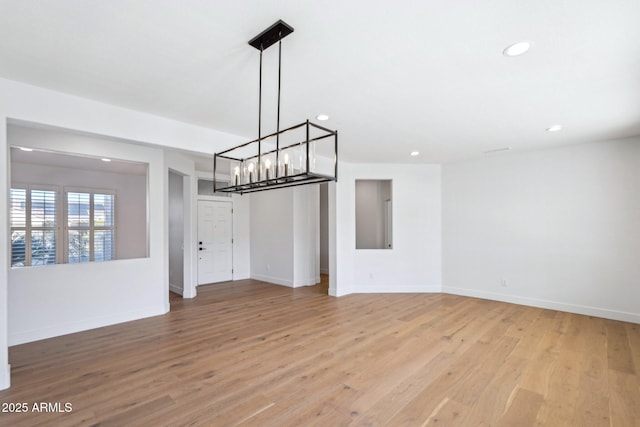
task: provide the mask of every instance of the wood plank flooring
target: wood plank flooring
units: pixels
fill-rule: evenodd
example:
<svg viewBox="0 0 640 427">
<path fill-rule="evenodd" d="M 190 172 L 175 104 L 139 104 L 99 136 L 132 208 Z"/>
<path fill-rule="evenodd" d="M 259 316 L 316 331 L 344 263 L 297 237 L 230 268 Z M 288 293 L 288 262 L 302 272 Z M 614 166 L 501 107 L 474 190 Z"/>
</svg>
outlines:
<svg viewBox="0 0 640 427">
<path fill-rule="evenodd" d="M 640 325 L 446 294 L 405 294 L 351 295 L 336 299 L 326 295 L 326 284 L 297 290 L 249 280 L 199 287 L 196 300 L 184 300 L 172 295 L 170 314 L 22 345 L 10 348 L 13 387 L 0 393 L 0 404 L 27 403 L 28 413 L 0 413 L 1 426 L 99 425 L 104 426 L 422 426 L 640 426 Z M 33 404 L 48 403 L 55 412 L 33 412 Z M 64 412 L 66 402 L 72 405 L 71 412 Z"/>
</svg>

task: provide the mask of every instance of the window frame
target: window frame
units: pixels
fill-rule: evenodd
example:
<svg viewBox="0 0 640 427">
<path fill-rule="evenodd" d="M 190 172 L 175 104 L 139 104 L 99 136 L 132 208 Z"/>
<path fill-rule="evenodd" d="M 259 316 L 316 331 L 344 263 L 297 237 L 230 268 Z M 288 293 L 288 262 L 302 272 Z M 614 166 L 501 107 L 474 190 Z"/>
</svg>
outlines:
<svg viewBox="0 0 640 427">
<path fill-rule="evenodd" d="M 54 231 L 56 245 L 55 250 L 55 264 L 60 264 L 62 251 L 60 243 L 61 218 L 62 216 L 60 198 L 61 196 L 60 187 L 55 185 L 18 182 L 14 182 L 10 184 L 9 199 L 9 224 L 10 236 L 15 231 L 24 231 L 25 239 L 24 245 L 25 257 L 23 266 L 13 266 L 13 245 L 10 241 L 11 264 L 11 268 L 42 267 L 50 264 L 36 265 L 32 265 L 32 231 Z M 55 226 L 51 227 L 34 227 L 32 224 L 32 199 L 31 195 L 32 191 L 49 191 L 54 192 L 56 196 L 55 205 Z M 16 227 L 12 226 L 11 190 L 25 190 L 25 227 Z"/>
<path fill-rule="evenodd" d="M 112 231 L 112 250 L 111 259 L 98 261 L 100 262 L 117 260 L 116 236 L 117 230 L 117 223 L 116 219 L 117 215 L 117 193 L 115 189 L 110 189 L 86 187 L 64 186 L 63 215 L 63 258 L 65 264 L 82 264 L 88 262 L 95 262 L 95 231 Z M 87 193 L 90 195 L 89 200 L 89 222 L 88 226 L 69 226 L 68 199 L 69 193 Z M 83 231 L 89 231 L 89 258 L 87 261 L 69 262 L 69 232 L 74 230 Z M 113 198 L 113 217 L 111 226 L 96 226 L 94 221 L 95 217 L 95 204 L 94 202 L 96 194 L 111 195 Z"/>
</svg>

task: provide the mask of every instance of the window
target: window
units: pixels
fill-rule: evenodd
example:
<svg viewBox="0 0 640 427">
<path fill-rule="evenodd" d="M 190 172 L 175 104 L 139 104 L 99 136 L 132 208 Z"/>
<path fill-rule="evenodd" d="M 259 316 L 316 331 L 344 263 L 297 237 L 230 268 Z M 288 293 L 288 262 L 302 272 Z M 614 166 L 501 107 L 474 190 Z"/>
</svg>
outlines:
<svg viewBox="0 0 640 427">
<path fill-rule="evenodd" d="M 65 211 L 66 225 L 63 232 L 66 238 L 66 251 L 62 248 L 58 251 L 58 219 L 59 215 L 58 192 L 57 188 L 40 185 L 15 185 L 10 190 L 11 265 L 17 267 L 47 265 L 62 262 L 63 255 L 66 262 L 75 263 L 93 261 L 105 261 L 115 259 L 115 226 L 114 222 L 115 202 L 115 194 L 107 191 L 66 191 L 66 207 Z"/>
<path fill-rule="evenodd" d="M 115 202 L 115 194 L 103 191 L 66 191 L 66 235 L 67 241 L 66 260 L 70 263 L 76 263 L 94 261 L 105 261 L 115 259 L 115 226 L 114 222 Z"/>
<path fill-rule="evenodd" d="M 35 186 L 25 185 L 10 189 L 10 216 L 11 238 L 11 267 L 17 267 L 53 264 L 57 263 L 57 189 L 44 186 Z"/>
</svg>

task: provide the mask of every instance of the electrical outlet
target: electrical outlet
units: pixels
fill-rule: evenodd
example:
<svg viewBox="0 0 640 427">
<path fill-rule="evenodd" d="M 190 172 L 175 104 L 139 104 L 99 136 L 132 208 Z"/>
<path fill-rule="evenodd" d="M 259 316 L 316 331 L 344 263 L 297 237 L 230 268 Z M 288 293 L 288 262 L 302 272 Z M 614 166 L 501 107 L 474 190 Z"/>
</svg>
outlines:
<svg viewBox="0 0 640 427">
<path fill-rule="evenodd" d="M 506 278 L 502 278 L 500 282 L 501 286 L 505 288 L 508 286 L 507 280 Z"/>
<path fill-rule="evenodd" d="M 267 271 L 270 271 L 270 264 L 267 264 L 266 267 Z"/>
<path fill-rule="evenodd" d="M 374 279 L 374 277 L 373 273 L 369 273 L 369 279 L 372 280 Z"/>
</svg>

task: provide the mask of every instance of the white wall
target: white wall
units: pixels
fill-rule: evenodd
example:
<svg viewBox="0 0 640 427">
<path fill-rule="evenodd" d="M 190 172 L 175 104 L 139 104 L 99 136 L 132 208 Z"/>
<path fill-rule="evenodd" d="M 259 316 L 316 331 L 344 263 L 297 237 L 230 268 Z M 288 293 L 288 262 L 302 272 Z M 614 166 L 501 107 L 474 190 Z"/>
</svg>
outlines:
<svg viewBox="0 0 640 427">
<path fill-rule="evenodd" d="M 327 183 L 327 213 L 328 247 L 329 285 L 328 294 L 332 296 L 338 296 L 337 286 L 338 266 L 337 260 L 338 254 L 338 238 L 337 234 L 338 230 L 337 221 L 338 217 L 337 212 L 337 181 L 332 181 Z"/>
<path fill-rule="evenodd" d="M 443 167 L 443 257 L 444 291 L 448 292 L 636 322 L 640 322 L 640 139 L 636 138 L 519 153 L 507 153 L 477 160 L 448 164 Z"/>
<path fill-rule="evenodd" d="M 433 292 L 441 290 L 441 183 L 440 165 L 372 164 L 360 164 L 341 162 L 339 166 L 339 180 L 336 186 L 336 246 L 337 276 L 335 286 L 330 277 L 330 294 L 339 296 L 350 293 L 379 292 Z M 356 179 L 392 180 L 393 214 L 393 249 L 379 249 L 356 250 L 355 221 L 355 183 Z"/>
<path fill-rule="evenodd" d="M 184 213 L 183 176 L 169 170 L 169 183 L 168 188 L 169 202 L 169 231 L 169 287 L 171 291 L 183 295 L 184 285 Z M 190 201 L 188 196 L 186 200 Z"/>
<path fill-rule="evenodd" d="M 293 206 L 294 196 L 293 189 L 289 188 L 255 193 L 243 197 L 251 197 L 250 229 L 251 251 L 251 278 L 277 284 L 293 287 L 294 283 L 293 269 L 294 249 L 293 225 L 294 213 Z"/>
<path fill-rule="evenodd" d="M 250 220 L 251 198 L 246 195 L 232 195 L 233 207 L 233 237 L 234 241 L 233 248 L 233 280 L 239 280 L 251 278 L 251 251 Z"/>
<path fill-rule="evenodd" d="M 294 196 L 293 215 L 293 233 L 294 243 L 293 260 L 294 286 L 311 286 L 320 282 L 319 245 L 319 185 L 307 185 L 292 188 Z"/>
<path fill-rule="evenodd" d="M 112 142 L 107 144 L 68 147 L 67 151 L 150 163 L 149 175 L 150 257 L 143 259 L 120 260 L 107 263 L 90 263 L 82 265 L 58 265 L 43 269 L 28 269 L 37 272 L 28 281 L 46 283 L 52 288 L 52 294 L 33 293 L 27 288 L 13 285 L 9 294 L 9 274 L 8 215 L 0 216 L 0 241 L 6 242 L 0 248 L 0 389 L 10 386 L 7 343 L 16 343 L 166 312 L 168 308 L 168 237 L 168 206 L 166 198 L 167 172 L 161 151 L 142 147 L 121 150 Z M 188 124 L 0 78 L 0 123 L 5 128 L 0 130 L 0 169 L 6 171 L 0 174 L 0 212 L 7 212 L 9 166 L 7 153 L 6 126 L 8 121 L 24 121 L 140 142 L 210 153 L 244 142 L 243 138 Z M 56 317 L 56 323 L 46 331 L 38 330 L 37 325 L 23 324 L 20 336 L 13 335 L 9 341 L 8 298 L 15 300 L 33 299 L 33 304 L 40 304 Z M 84 286 L 84 277 L 96 277 L 95 288 Z M 26 279 L 19 274 L 11 277 L 11 283 Z M 35 317 L 42 320 L 48 316 L 44 313 Z M 67 311 L 69 305 L 79 309 Z M 72 299 L 62 299 L 66 295 Z"/>
<path fill-rule="evenodd" d="M 313 285 L 319 281 L 319 190 L 317 184 L 299 187 L 260 192 L 251 194 L 251 227 L 251 277 L 258 280 L 293 287 Z"/>
<path fill-rule="evenodd" d="M 165 281 L 163 234 L 163 195 L 165 190 L 163 152 L 158 149 L 104 139 L 69 134 L 67 138 L 61 137 L 62 133 L 54 131 L 50 142 L 45 138 L 34 138 L 30 140 L 30 147 L 44 149 L 55 147 L 58 151 L 146 162 L 149 166 L 149 188 L 151 193 L 148 199 L 149 217 L 149 257 L 125 260 L 79 264 L 62 264 L 39 267 L 10 269 L 8 277 L 9 346 L 143 317 L 160 314 L 168 311 L 167 296 L 160 292 Z M 65 177 L 58 168 L 44 167 L 35 168 L 31 165 L 22 164 L 15 170 L 16 178 L 38 175 L 37 169 L 41 168 L 45 177 L 58 180 Z M 97 184 L 104 174 L 75 171 L 88 180 L 91 185 Z M 142 229 L 141 238 L 142 250 L 146 254 L 147 234 Z M 145 177 L 145 190 L 142 197 L 147 200 Z M 141 225 L 146 228 L 147 224 L 145 219 Z"/>
<path fill-rule="evenodd" d="M 328 183 L 319 184 L 319 195 L 320 199 L 319 206 L 320 211 L 319 224 L 319 239 L 320 243 L 319 268 L 321 274 L 329 274 L 329 230 L 328 187 Z"/>
<path fill-rule="evenodd" d="M 0 97 L 0 171 L 0 194 L 0 243 L 0 286 L 0 390 L 10 387 L 10 368 L 8 356 L 8 275 L 10 255 L 10 243 L 8 210 L 8 192 L 10 180 L 9 153 L 9 148 L 6 141 L 7 135 L 7 118 L 2 107 L 2 101 L 3 97 Z"/>
</svg>

